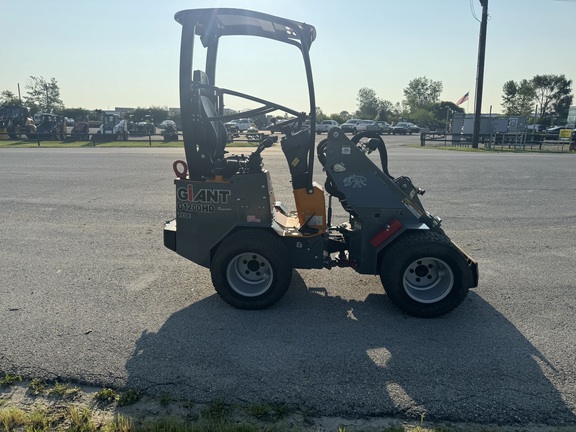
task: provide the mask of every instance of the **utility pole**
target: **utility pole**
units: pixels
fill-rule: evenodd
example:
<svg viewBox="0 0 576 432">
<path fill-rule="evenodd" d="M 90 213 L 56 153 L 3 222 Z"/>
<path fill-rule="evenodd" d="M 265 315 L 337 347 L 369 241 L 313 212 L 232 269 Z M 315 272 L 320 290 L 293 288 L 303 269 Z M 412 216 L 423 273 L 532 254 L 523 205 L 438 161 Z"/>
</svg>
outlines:
<svg viewBox="0 0 576 432">
<path fill-rule="evenodd" d="M 484 73 L 485 52 L 488 14 L 488 0 L 479 0 L 482 6 L 482 19 L 480 29 L 478 58 L 477 69 L 476 96 L 475 94 L 475 110 L 472 148 L 478 148 L 479 137 L 481 116 Z"/>
</svg>

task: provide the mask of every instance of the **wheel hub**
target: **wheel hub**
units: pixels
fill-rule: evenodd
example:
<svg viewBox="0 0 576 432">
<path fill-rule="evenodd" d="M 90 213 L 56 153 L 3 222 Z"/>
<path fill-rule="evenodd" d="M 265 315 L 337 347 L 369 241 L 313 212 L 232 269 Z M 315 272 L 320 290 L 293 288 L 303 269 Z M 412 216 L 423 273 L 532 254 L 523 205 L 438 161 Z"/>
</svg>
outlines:
<svg viewBox="0 0 576 432">
<path fill-rule="evenodd" d="M 425 257 L 412 262 L 406 269 L 403 278 L 403 283 L 406 293 L 413 299 L 422 303 L 433 303 L 441 300 L 447 296 L 451 290 L 454 284 L 454 275 L 451 269 L 447 263 L 440 259 L 429 257 Z"/>
<path fill-rule="evenodd" d="M 233 258 L 227 267 L 226 275 L 232 289 L 243 296 L 254 297 L 263 294 L 271 285 L 273 278 L 272 269 L 267 259 L 260 255 L 255 253 L 243 253 Z"/>
</svg>

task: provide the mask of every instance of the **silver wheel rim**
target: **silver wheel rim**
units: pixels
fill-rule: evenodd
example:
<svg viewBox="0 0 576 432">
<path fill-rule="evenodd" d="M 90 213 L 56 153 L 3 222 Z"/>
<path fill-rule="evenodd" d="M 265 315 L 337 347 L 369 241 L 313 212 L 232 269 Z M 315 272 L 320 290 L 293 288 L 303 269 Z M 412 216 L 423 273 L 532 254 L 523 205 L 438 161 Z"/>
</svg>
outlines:
<svg viewBox="0 0 576 432">
<path fill-rule="evenodd" d="M 272 284 L 273 280 L 273 270 L 268 260 L 264 257 L 256 253 L 242 253 L 233 258 L 227 266 L 226 276 L 231 288 L 237 293 L 243 296 L 250 297 L 259 296 L 268 290 Z"/>
<path fill-rule="evenodd" d="M 442 260 L 435 258 L 427 257 L 416 260 L 409 265 L 405 271 L 403 277 L 403 283 L 406 293 L 413 299 L 421 303 L 434 303 L 439 301 L 446 297 L 450 292 L 454 284 L 454 276 L 453 272 L 448 264 Z"/>
</svg>

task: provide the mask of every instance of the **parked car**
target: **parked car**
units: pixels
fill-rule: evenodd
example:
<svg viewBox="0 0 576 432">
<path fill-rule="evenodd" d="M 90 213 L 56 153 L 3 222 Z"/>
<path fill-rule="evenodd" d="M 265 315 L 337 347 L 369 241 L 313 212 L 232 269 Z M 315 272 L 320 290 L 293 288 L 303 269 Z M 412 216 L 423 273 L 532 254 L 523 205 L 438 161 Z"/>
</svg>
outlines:
<svg viewBox="0 0 576 432">
<path fill-rule="evenodd" d="M 338 122 L 334 120 L 324 120 L 319 124 L 317 125 L 316 132 L 317 134 L 326 133 L 330 130 L 330 128 L 339 126 Z"/>
<path fill-rule="evenodd" d="M 340 126 L 343 132 L 351 132 L 355 134 L 357 133 L 357 126 L 361 120 L 359 119 L 351 119 L 340 125 Z"/>
<path fill-rule="evenodd" d="M 399 134 L 404 135 L 411 132 L 409 132 L 409 131 L 411 123 L 407 122 L 397 122 L 397 123 L 393 125 L 391 129 L 391 133 L 394 135 Z"/>
<path fill-rule="evenodd" d="M 408 122 L 397 122 L 391 129 L 391 133 L 395 135 L 396 134 L 404 134 L 402 135 L 408 134 L 417 133 L 420 131 L 420 127 L 412 123 Z"/>
<path fill-rule="evenodd" d="M 252 119 L 242 118 L 244 119 L 239 119 L 237 123 L 236 124 L 238 128 L 239 131 L 242 132 L 246 131 L 251 127 L 255 127 L 254 121 Z"/>
<path fill-rule="evenodd" d="M 388 123 L 385 121 L 377 121 L 376 123 L 379 127 L 379 133 L 382 134 L 386 133 L 389 134 L 391 133 L 392 126 Z"/>
<path fill-rule="evenodd" d="M 566 127 L 562 126 L 553 126 L 546 129 L 546 134 L 554 135 L 558 135 L 560 130 L 562 129 L 566 129 Z"/>
<path fill-rule="evenodd" d="M 232 120 L 230 121 L 225 123 L 224 125 L 226 128 L 229 134 L 231 134 L 233 136 L 238 136 L 237 134 L 239 133 L 238 122 L 240 120 Z"/>
<path fill-rule="evenodd" d="M 356 128 L 356 132 L 353 133 L 368 132 L 374 132 L 379 133 L 380 128 L 379 127 L 374 120 L 362 120 L 357 124 Z"/>
</svg>

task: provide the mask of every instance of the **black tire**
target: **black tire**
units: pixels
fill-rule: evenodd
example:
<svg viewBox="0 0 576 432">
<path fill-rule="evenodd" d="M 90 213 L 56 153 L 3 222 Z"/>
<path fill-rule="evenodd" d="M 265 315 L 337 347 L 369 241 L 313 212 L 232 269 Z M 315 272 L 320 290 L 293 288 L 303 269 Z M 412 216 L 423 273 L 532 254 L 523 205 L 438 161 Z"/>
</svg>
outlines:
<svg viewBox="0 0 576 432">
<path fill-rule="evenodd" d="M 399 238 L 384 250 L 380 266 L 380 277 L 385 290 L 391 301 L 400 309 L 407 314 L 418 317 L 435 317 L 448 313 L 454 309 L 464 300 L 472 283 L 472 275 L 465 257 L 446 235 L 439 231 L 419 230 L 406 232 Z"/>
<path fill-rule="evenodd" d="M 7 130 L 7 131 L 9 138 L 13 139 L 14 140 L 20 140 L 22 135 L 20 129 L 21 128 L 14 127 Z"/>
<path fill-rule="evenodd" d="M 289 252 L 280 238 L 270 232 L 263 229 L 245 229 L 232 234 L 219 245 L 214 255 L 210 268 L 213 285 L 221 298 L 229 304 L 239 309 L 266 309 L 281 299 L 286 292 L 291 282 L 292 268 L 289 258 Z"/>
</svg>

